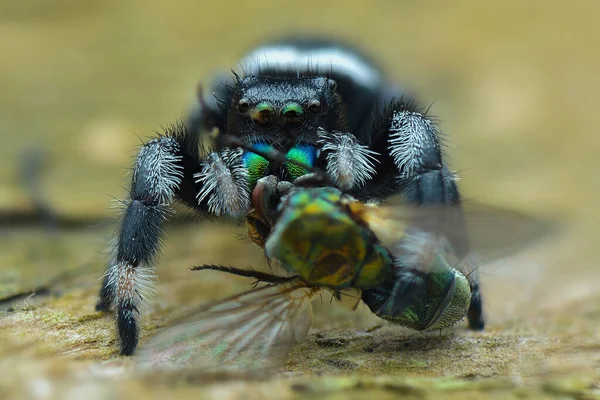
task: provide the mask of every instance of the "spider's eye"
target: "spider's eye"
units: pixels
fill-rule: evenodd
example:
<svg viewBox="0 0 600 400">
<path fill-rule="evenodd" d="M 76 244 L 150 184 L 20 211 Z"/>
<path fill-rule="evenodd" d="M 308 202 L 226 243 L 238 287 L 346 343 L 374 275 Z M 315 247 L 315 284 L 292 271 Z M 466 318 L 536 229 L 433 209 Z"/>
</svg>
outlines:
<svg viewBox="0 0 600 400">
<path fill-rule="evenodd" d="M 321 105 L 320 101 L 316 100 L 312 100 L 309 104 L 308 106 L 308 110 L 312 113 L 319 113 L 321 110 Z"/>
<path fill-rule="evenodd" d="M 327 79 L 327 84 L 331 92 L 335 92 L 337 89 L 337 82 L 335 80 L 331 79 Z"/>
<path fill-rule="evenodd" d="M 259 125 L 267 125 L 270 123 L 274 113 L 274 107 L 269 103 L 263 101 L 253 108 L 251 115 L 252 119 Z"/>
<path fill-rule="evenodd" d="M 240 101 L 239 99 L 238 105 L 237 107 L 239 112 L 244 113 L 248 111 L 249 109 L 249 105 L 246 99 L 241 99 Z"/>
<path fill-rule="evenodd" d="M 301 105 L 295 102 L 290 102 L 284 106 L 281 110 L 281 116 L 284 120 L 287 125 L 299 125 L 303 122 L 304 116 L 304 110 Z"/>
</svg>

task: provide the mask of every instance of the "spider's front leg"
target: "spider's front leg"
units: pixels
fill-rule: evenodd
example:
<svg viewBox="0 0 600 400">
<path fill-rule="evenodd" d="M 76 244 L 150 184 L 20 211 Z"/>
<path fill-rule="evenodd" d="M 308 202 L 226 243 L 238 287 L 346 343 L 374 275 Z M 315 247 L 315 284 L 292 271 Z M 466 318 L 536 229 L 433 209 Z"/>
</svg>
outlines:
<svg viewBox="0 0 600 400">
<path fill-rule="evenodd" d="M 152 265 L 157 255 L 165 221 L 173 211 L 173 203 L 177 200 L 199 211 L 212 213 L 218 216 L 225 215 L 236 217 L 244 216 L 249 204 L 246 169 L 242 166 L 241 150 L 224 149 L 208 154 L 204 160 L 199 157 L 199 137 L 196 132 L 188 132 L 183 124 L 166 128 L 164 134 L 146 143 L 140 150 L 135 163 L 128 199 L 117 235 L 112 257 L 104 279 L 96 309 L 101 310 L 113 309 L 116 313 L 118 335 L 120 340 L 121 354 L 132 355 L 137 345 L 139 334 L 138 318 L 145 291 L 151 283 Z"/>
<path fill-rule="evenodd" d="M 457 179 L 456 175 L 448 170 L 444 157 L 439 128 L 426 114 L 417 110 L 413 104 L 393 99 L 380 115 L 375 124 L 370 148 L 379 153 L 382 157 L 375 179 L 370 182 L 371 188 L 367 188 L 366 192 L 377 193 L 383 198 L 390 187 L 394 192 L 401 193 L 407 202 L 417 205 L 433 205 L 437 204 L 453 206 L 459 208 L 461 203 L 461 197 L 456 183 Z M 484 321 L 478 275 L 475 268 L 468 276 L 472 295 L 468 316 L 469 328 L 476 330 L 484 329 Z M 469 241 L 461 214 L 452 227 L 453 231 L 451 236 L 452 244 L 459 256 L 466 256 L 469 252 Z"/>
</svg>

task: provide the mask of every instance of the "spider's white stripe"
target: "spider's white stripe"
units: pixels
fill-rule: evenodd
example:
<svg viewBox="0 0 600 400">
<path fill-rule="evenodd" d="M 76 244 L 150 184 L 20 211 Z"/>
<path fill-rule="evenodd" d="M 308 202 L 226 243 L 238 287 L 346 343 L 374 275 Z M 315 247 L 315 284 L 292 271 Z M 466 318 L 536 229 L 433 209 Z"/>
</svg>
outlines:
<svg viewBox="0 0 600 400">
<path fill-rule="evenodd" d="M 379 85 L 381 77 L 377 70 L 349 50 L 337 47 L 330 47 L 306 50 L 297 48 L 292 45 L 275 45 L 259 48 L 251 52 L 241 61 L 241 65 L 248 74 L 256 74 L 260 69 L 273 68 L 288 69 L 286 68 L 302 69 L 308 66 L 314 67 L 317 73 L 326 73 L 331 70 L 337 73 L 346 75 L 350 79 L 361 85 L 370 87 Z"/>
</svg>

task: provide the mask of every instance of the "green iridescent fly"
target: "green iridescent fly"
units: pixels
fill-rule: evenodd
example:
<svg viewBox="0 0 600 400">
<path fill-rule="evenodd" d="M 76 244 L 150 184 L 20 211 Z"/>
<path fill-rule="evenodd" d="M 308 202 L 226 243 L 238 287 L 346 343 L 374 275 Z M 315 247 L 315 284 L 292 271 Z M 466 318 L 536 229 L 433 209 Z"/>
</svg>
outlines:
<svg viewBox="0 0 600 400">
<path fill-rule="evenodd" d="M 269 285 L 245 292 L 199 310 L 158 335 L 137 356 L 139 366 L 152 369 L 181 368 L 221 370 L 282 365 L 292 345 L 307 337 L 312 321 L 311 298 L 328 290 L 339 296 L 349 289 L 360 293 L 360 298 L 374 314 L 393 323 L 420 331 L 447 328 L 466 317 L 471 301 L 471 286 L 468 278 L 479 266 L 475 252 L 461 258 L 452 243 L 458 222 L 469 228 L 473 251 L 506 255 L 510 246 L 523 246 L 544 232 L 548 226 L 529 217 L 489 207 L 473 206 L 465 210 L 447 206 L 409 206 L 401 203 L 371 204 L 358 201 L 335 187 L 323 184 L 323 176 L 306 165 L 283 156 L 278 159 L 294 164 L 308 173 L 291 183 L 269 176 L 257 181 L 252 194 L 253 209 L 247 215 L 249 237 L 265 250 L 267 257 L 282 267 L 285 273 L 279 275 L 206 264 L 194 270 L 216 270 L 253 278 Z M 252 149 L 266 159 L 272 156 L 269 149 Z"/>
<path fill-rule="evenodd" d="M 441 235 L 441 221 L 438 214 L 434 231 L 417 229 L 417 217 L 425 216 L 429 221 L 441 208 L 424 208 L 410 211 L 411 215 L 400 215 L 400 208 L 364 204 L 332 187 L 294 189 L 283 199 L 277 220 L 265 244 L 266 255 L 277 262 L 289 273 L 300 278 L 309 285 L 336 290 L 351 288 L 362 290 L 362 301 L 377 315 L 394 323 L 416 330 L 439 329 L 453 325 L 465 316 L 469 308 L 471 296 L 470 284 L 464 274 L 472 271 L 471 263 L 460 261 L 445 235 Z M 274 192 L 277 184 L 273 176 L 262 179 L 255 191 L 263 191 L 262 198 L 268 198 Z M 264 220 L 266 212 L 259 208 Z M 447 214 L 455 211 L 446 209 Z"/>
</svg>

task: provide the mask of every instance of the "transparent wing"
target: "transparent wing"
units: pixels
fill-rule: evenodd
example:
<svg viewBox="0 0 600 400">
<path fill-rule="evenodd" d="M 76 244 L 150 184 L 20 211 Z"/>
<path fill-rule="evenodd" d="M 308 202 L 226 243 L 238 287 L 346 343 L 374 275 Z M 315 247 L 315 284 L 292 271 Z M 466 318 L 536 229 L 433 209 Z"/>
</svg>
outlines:
<svg viewBox="0 0 600 400">
<path fill-rule="evenodd" d="M 556 231 L 557 226 L 555 222 L 537 218 L 513 211 L 475 203 L 469 203 L 459 207 L 440 205 L 430 205 L 416 206 L 401 204 L 388 204 L 380 206 L 357 205 L 358 211 L 384 245 L 392 251 L 405 249 L 411 243 L 426 253 L 429 246 L 438 250 L 449 242 L 459 253 L 467 254 L 484 262 L 489 262 L 524 249 L 550 233 Z M 401 240 L 405 242 L 404 247 L 397 246 Z"/>
<path fill-rule="evenodd" d="M 423 281 L 425 274 L 433 273 L 428 284 L 435 284 L 435 279 L 442 279 L 451 268 L 460 272 L 472 284 L 478 282 L 478 267 L 491 261 L 511 254 L 528 246 L 553 230 L 553 223 L 511 211 L 473 203 L 461 208 L 447 205 L 431 205 L 417 206 L 400 204 L 379 206 L 356 203 L 352 212 L 367 222 L 374 233 L 395 258 L 394 271 L 396 278 L 367 293 L 369 306 L 378 308 L 380 313 L 391 315 L 401 315 L 408 306 L 416 304 L 425 295 Z M 446 287 L 446 283 L 441 283 L 439 287 Z"/>
<path fill-rule="evenodd" d="M 302 282 L 297 281 L 292 283 L 270 285 L 262 288 L 254 289 L 200 309 L 173 326 L 158 334 L 138 352 L 135 362 L 138 371 L 177 370 L 185 369 L 196 374 L 220 372 L 234 372 L 255 370 L 261 372 L 280 367 L 285 361 L 293 345 L 305 339 L 312 323 L 311 298 L 320 290 L 306 287 Z"/>
</svg>

